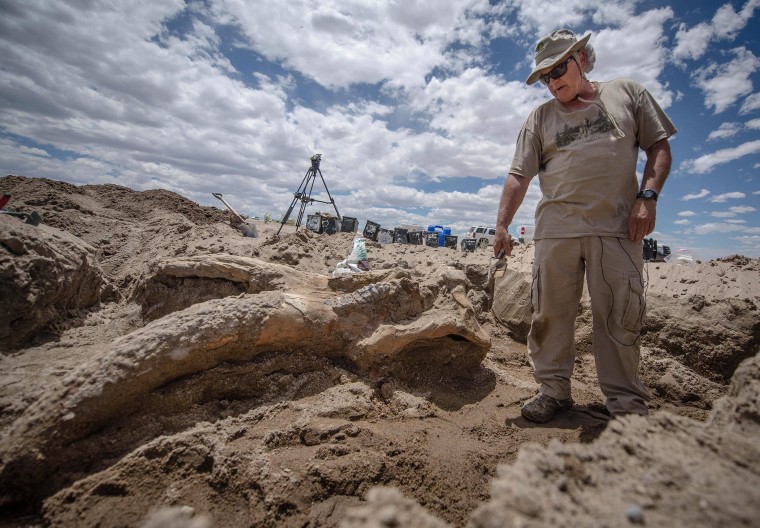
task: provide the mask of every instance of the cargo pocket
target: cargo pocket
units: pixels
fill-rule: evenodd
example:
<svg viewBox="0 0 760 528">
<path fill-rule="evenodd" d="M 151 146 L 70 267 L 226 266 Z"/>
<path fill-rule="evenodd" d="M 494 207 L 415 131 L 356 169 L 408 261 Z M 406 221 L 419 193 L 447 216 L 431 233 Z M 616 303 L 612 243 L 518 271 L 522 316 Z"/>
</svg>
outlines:
<svg viewBox="0 0 760 528">
<path fill-rule="evenodd" d="M 643 317 L 645 309 L 645 298 L 643 294 L 644 290 L 640 277 L 637 275 L 629 277 L 629 291 L 628 300 L 624 314 L 623 313 L 622 327 L 631 332 L 638 334 L 641 330 Z"/>
</svg>

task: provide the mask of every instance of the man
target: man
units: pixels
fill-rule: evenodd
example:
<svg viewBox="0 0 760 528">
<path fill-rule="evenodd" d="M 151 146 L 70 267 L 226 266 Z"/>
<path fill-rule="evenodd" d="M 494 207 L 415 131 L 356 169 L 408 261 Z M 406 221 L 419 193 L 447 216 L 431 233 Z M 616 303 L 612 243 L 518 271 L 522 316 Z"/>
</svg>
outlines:
<svg viewBox="0 0 760 528">
<path fill-rule="evenodd" d="M 591 300 L 593 320 L 593 348 L 600 387 L 606 398 L 606 407 L 612 416 L 631 413 L 646 415 L 649 393 L 638 376 L 640 335 L 645 302 L 644 297 L 642 239 L 654 230 L 657 199 L 672 165 L 668 140 L 677 130 L 649 93 L 639 83 L 624 79 L 602 82 L 589 81 L 585 74 L 593 69 L 596 54 L 588 43 L 590 34 L 578 40 L 572 31 L 558 29 L 540 40 L 535 49 L 535 66 L 526 82 L 530 85 L 540 80 L 549 90 L 554 98 L 538 107 L 529 115 L 518 137 L 514 158 L 504 185 L 498 212 L 494 254 L 511 254 L 512 242 L 507 230 L 534 176 L 538 175 L 542 198 L 536 209 L 535 248 L 531 297 L 533 312 L 528 347 L 535 378 L 540 385 L 539 393 L 522 407 L 521 416 L 536 423 L 550 421 L 556 413 L 572 409 L 571 378 L 575 356 L 574 330 L 585 275 Z M 637 184 L 636 167 L 639 147 L 647 154 L 641 186 Z"/>
</svg>

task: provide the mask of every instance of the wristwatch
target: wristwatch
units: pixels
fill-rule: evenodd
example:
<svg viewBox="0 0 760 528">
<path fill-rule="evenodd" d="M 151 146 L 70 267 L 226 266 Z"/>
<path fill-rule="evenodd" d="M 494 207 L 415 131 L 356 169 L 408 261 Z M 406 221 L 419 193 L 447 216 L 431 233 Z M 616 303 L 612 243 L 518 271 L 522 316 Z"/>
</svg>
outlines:
<svg viewBox="0 0 760 528">
<path fill-rule="evenodd" d="M 636 196 L 637 199 L 653 200 L 656 202 L 658 198 L 658 192 L 648 188 L 638 192 Z"/>
</svg>

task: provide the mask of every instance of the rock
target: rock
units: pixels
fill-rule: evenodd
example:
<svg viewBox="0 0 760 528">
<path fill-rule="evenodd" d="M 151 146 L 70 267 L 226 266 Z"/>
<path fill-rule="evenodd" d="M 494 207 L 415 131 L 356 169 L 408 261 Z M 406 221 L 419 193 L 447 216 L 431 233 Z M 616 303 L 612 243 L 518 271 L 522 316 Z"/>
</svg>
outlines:
<svg viewBox="0 0 760 528">
<path fill-rule="evenodd" d="M 367 493 L 366 504 L 349 510 L 345 518 L 340 524 L 340 528 L 385 528 L 389 527 L 446 528 L 450 526 L 432 515 L 414 501 L 405 497 L 398 489 L 386 487 L 374 487 Z"/>
<path fill-rule="evenodd" d="M 32 226 L 7 215 L 0 215 L 0 351 L 11 351 L 27 343 L 44 329 L 64 320 L 78 310 L 90 307 L 98 303 L 107 291 L 107 285 L 97 261 L 96 249 L 73 235 L 46 225 Z"/>
</svg>

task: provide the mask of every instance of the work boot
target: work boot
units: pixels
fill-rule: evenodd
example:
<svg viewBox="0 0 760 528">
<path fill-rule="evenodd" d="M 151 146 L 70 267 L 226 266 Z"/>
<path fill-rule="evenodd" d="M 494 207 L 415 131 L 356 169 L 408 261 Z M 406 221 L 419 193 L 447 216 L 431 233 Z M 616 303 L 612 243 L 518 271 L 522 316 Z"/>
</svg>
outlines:
<svg viewBox="0 0 760 528">
<path fill-rule="evenodd" d="M 551 420 L 558 411 L 566 411 L 571 409 L 573 405 L 572 398 L 561 400 L 556 399 L 545 394 L 540 393 L 525 403 L 520 412 L 524 418 L 532 422 L 543 423 Z"/>
</svg>

